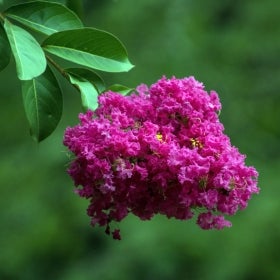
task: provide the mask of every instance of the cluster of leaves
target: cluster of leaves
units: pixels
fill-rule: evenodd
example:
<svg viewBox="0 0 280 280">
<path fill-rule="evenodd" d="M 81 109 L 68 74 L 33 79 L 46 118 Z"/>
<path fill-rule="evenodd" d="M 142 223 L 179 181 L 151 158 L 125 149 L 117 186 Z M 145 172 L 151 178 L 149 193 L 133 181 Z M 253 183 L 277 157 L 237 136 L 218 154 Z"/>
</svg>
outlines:
<svg viewBox="0 0 280 280">
<path fill-rule="evenodd" d="M 61 117 L 63 104 L 61 89 L 52 68 L 58 70 L 81 94 L 82 105 L 84 109 L 94 109 L 98 106 L 97 99 L 98 94 L 109 89 L 127 94 L 130 89 L 120 85 L 114 85 L 106 89 L 103 79 L 94 70 L 109 72 L 118 72 L 129 71 L 133 66 L 130 62 L 125 48 L 118 38 L 107 32 L 89 27 L 84 27 L 83 23 L 75 13 L 62 4 L 43 1 L 34 1 L 11 6 L 0 14 L 1 21 L 0 28 L 0 72 L 9 64 L 11 55 L 13 55 L 16 66 L 17 76 L 22 84 L 23 102 L 32 137 L 37 141 L 41 141 L 50 135 L 56 127 Z M 79 65 L 79 67 L 66 68 L 56 61 L 55 56 Z M 43 39 L 39 40 L 34 37 L 33 33 L 43 34 Z"/>
</svg>

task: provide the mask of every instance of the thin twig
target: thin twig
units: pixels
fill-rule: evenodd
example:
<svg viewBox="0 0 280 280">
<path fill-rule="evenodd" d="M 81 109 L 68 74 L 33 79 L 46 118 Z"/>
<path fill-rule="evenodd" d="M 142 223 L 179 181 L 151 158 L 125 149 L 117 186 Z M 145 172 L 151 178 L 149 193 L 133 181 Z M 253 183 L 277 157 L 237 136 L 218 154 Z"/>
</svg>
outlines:
<svg viewBox="0 0 280 280">
<path fill-rule="evenodd" d="M 69 74 L 53 60 L 50 56 L 46 55 L 46 58 L 48 62 L 52 64 L 63 77 L 67 79 L 68 83 L 69 81 L 70 83 L 74 88 L 80 92 L 80 88 L 75 84 L 71 83 L 71 81 L 69 77 Z"/>
</svg>

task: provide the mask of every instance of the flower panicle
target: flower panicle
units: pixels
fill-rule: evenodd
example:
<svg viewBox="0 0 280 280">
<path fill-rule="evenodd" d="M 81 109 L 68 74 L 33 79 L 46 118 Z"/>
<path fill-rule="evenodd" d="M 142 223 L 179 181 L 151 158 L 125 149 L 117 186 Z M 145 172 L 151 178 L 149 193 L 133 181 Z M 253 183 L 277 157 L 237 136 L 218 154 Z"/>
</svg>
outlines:
<svg viewBox="0 0 280 280">
<path fill-rule="evenodd" d="M 109 227 L 112 222 L 119 222 L 131 212 L 143 220 L 151 219 L 156 213 L 183 220 L 192 219 L 196 209 L 200 209 L 196 223 L 203 229 L 221 229 L 232 225 L 225 219 L 225 215 L 233 215 L 240 209 L 246 208 L 251 196 L 259 192 L 257 181 L 258 174 L 255 168 L 245 165 L 245 156 L 240 153 L 237 148 L 231 145 L 229 137 L 224 134 L 224 128 L 218 117 L 221 106 L 218 95 L 215 91 L 206 92 L 203 85 L 192 77 L 180 79 L 163 77 L 151 86 L 142 85 L 137 87 L 137 91 L 129 96 L 124 96 L 111 91 L 99 95 L 99 107 L 93 112 L 89 111 L 80 115 L 80 124 L 66 129 L 64 137 L 64 143 L 75 157 L 67 171 L 73 179 L 79 195 L 90 199 L 88 210 L 92 225 L 98 225 L 106 228 L 106 233 L 111 234 L 116 239 L 121 239 L 119 228 L 111 232 Z"/>
</svg>

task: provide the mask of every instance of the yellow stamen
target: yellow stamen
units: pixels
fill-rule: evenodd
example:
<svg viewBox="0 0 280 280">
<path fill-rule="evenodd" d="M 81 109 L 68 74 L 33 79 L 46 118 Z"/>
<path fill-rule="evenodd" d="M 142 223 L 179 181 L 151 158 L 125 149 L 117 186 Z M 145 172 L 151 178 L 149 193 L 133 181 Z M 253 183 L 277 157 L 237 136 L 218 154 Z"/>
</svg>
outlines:
<svg viewBox="0 0 280 280">
<path fill-rule="evenodd" d="M 157 140 L 161 142 L 163 141 L 163 135 L 161 133 L 157 133 L 156 136 Z"/>
<path fill-rule="evenodd" d="M 191 141 L 192 148 L 203 148 L 203 147 L 202 143 L 198 140 L 194 138 L 190 138 L 190 143 Z"/>
</svg>

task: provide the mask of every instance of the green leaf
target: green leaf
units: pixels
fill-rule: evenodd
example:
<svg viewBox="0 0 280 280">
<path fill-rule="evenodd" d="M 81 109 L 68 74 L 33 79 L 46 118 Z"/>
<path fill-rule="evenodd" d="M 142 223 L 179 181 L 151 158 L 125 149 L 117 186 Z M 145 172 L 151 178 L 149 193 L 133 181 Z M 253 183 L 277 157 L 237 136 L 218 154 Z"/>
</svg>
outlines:
<svg viewBox="0 0 280 280">
<path fill-rule="evenodd" d="M 10 23 L 7 19 L 5 19 L 4 26 L 8 39 L 10 43 L 11 49 L 15 59 L 17 71 L 18 78 L 21 80 L 30 80 L 38 76 L 44 72 L 46 67 L 46 59 L 43 51 L 38 42 L 34 39 L 30 33 L 19 27 Z"/>
<path fill-rule="evenodd" d="M 82 105 L 85 111 L 86 109 L 95 110 L 98 106 L 98 95 L 104 88 L 104 84 L 102 79 L 95 73 L 87 69 L 77 68 L 68 68 L 70 69 L 65 69 L 65 72 L 67 72 L 70 82 L 74 85 L 78 87 L 81 94 Z"/>
<path fill-rule="evenodd" d="M 57 125 L 60 120 L 62 112 L 62 96 L 60 88 L 56 78 L 49 67 L 47 67 L 45 72 L 41 75 L 31 80 L 25 81 L 22 82 L 22 87 L 23 101 L 26 114 L 30 127 L 32 137 L 39 142 L 46 138 L 53 132 Z"/>
<path fill-rule="evenodd" d="M 0 26 L 0 71 L 1 71 L 8 65 L 10 61 L 11 51 L 9 43 L 5 32 L 1 24 Z"/>
<path fill-rule="evenodd" d="M 92 83 L 98 92 L 99 93 L 103 92 L 105 89 L 105 85 L 103 80 L 98 74 L 91 70 L 84 68 L 66 68 L 68 69 L 64 69 L 64 71 L 70 74 L 72 74 L 76 76 L 78 76 Z"/>
<path fill-rule="evenodd" d="M 72 30 L 62 31 L 51 35 L 42 43 L 42 47 L 47 51 L 57 56 L 72 62 L 95 69 L 108 72 L 121 72 L 130 70 L 133 66 L 128 59 L 127 53 L 122 43 L 113 35 L 104 31 L 92 28 L 83 28 Z"/>
<path fill-rule="evenodd" d="M 67 4 L 68 8 L 75 12 L 79 17 L 83 19 L 84 17 L 84 5 L 83 1 L 79 0 L 67 0 Z"/>
<path fill-rule="evenodd" d="M 76 14 L 63 5 L 58 3 L 42 1 L 35 1 L 33 2 L 24 3 L 13 6 L 9 8 L 5 11 L 5 15 L 36 31 L 40 32 L 47 35 L 50 35 L 56 32 L 71 29 L 80 28 L 84 26 L 81 21 Z"/>
<path fill-rule="evenodd" d="M 116 84 L 112 85 L 108 88 L 105 90 L 107 91 L 111 90 L 109 91 L 117 92 L 123 95 L 127 95 L 133 91 L 135 89 L 129 88 L 127 87 L 119 84 Z"/>
</svg>

